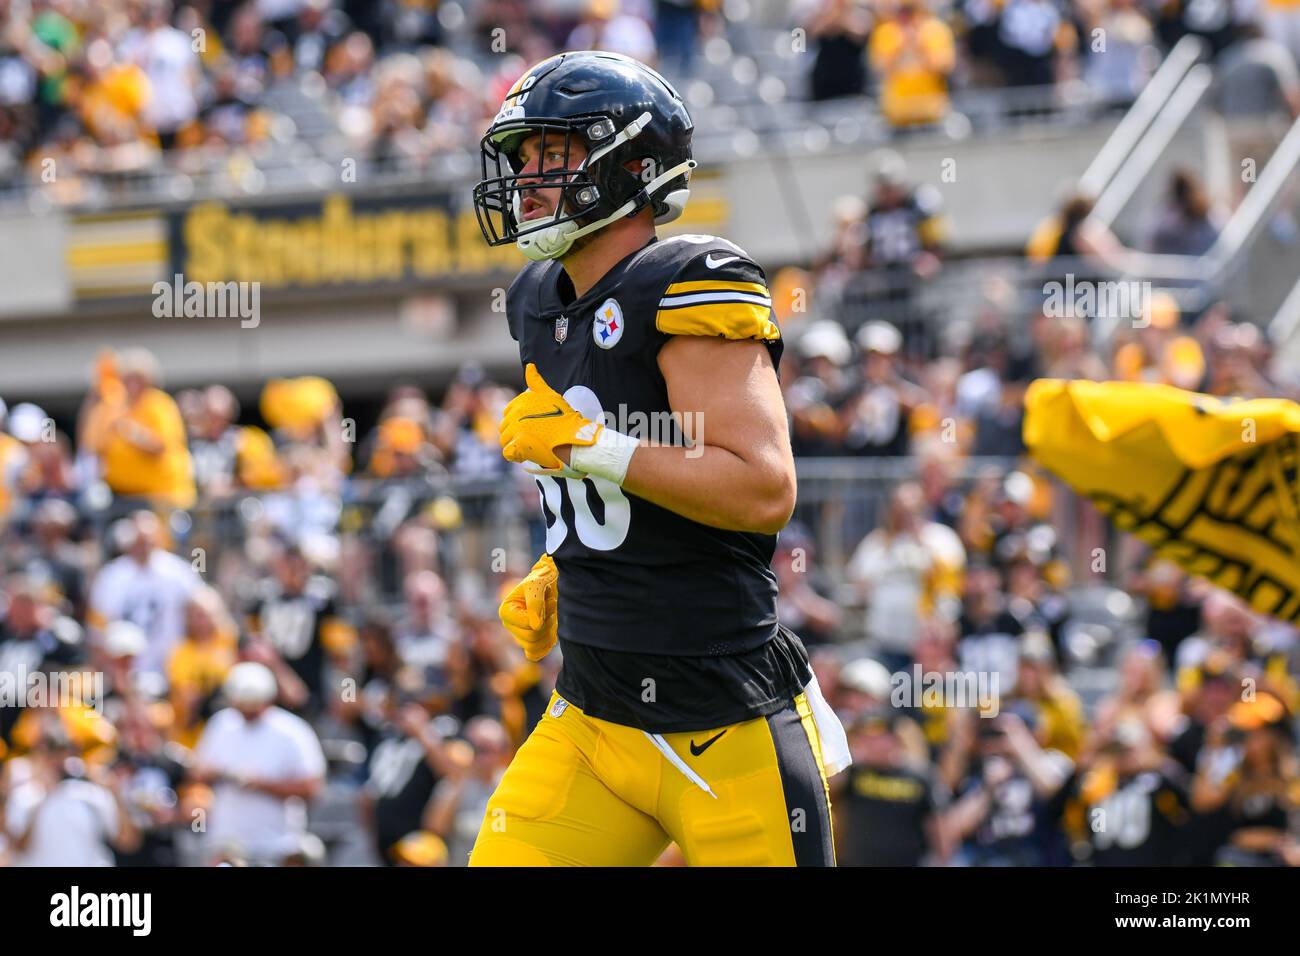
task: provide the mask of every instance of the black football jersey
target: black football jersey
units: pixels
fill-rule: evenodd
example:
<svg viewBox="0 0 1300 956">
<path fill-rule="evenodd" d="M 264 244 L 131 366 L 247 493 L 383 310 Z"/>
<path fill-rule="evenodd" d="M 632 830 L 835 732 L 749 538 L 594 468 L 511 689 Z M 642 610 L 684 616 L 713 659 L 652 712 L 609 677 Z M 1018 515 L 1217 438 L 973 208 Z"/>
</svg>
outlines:
<svg viewBox="0 0 1300 956">
<path fill-rule="evenodd" d="M 542 476 L 537 480 L 547 527 L 546 551 L 554 556 L 559 572 L 558 631 L 566 661 L 559 688 L 588 699 L 573 701 L 595 716 L 611 671 L 647 674 L 640 661 L 628 667 L 626 655 L 666 657 L 697 659 L 701 672 L 719 666 L 717 659 L 752 654 L 777 637 L 776 580 L 770 567 L 776 536 L 710 528 L 637 497 L 604 479 Z M 559 261 L 529 263 L 512 284 L 506 300 L 510 331 L 520 346 L 521 364 L 535 363 L 544 380 L 584 415 L 624 434 L 663 444 L 683 445 L 707 437 L 702 427 L 672 417 L 666 385 L 657 363 L 659 351 L 673 335 L 689 334 L 760 340 L 768 345 L 774 365 L 779 363 L 783 343 L 772 312 L 764 274 L 742 249 L 721 238 L 691 235 L 652 241 L 617 264 L 588 293 L 574 299 L 572 286 Z M 760 697 L 783 696 L 789 680 L 775 679 Z M 706 719 L 681 713 L 658 730 Z M 643 724 L 621 710 L 606 718 Z M 801 647 L 796 653 L 776 655 L 783 661 L 804 657 Z M 640 691 L 640 686 L 619 688 L 624 696 Z M 744 679 L 755 684 L 752 660 Z M 701 693 L 701 681 L 694 680 L 693 696 Z"/>
<path fill-rule="evenodd" d="M 278 589 L 266 597 L 254 610 L 253 616 L 257 629 L 268 638 L 274 648 L 305 684 L 310 696 L 305 711 L 312 715 L 320 709 L 325 689 L 330 630 L 339 626 L 340 621 L 329 582 L 319 577 L 312 579 L 302 594 L 290 595 Z"/>
</svg>

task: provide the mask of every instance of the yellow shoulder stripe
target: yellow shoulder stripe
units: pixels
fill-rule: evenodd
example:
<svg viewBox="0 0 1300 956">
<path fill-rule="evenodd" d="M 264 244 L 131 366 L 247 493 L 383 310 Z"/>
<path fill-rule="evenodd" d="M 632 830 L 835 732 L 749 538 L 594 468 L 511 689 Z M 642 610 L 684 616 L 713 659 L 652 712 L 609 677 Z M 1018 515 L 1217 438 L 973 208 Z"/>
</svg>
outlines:
<svg viewBox="0 0 1300 956">
<path fill-rule="evenodd" d="M 696 292 L 721 291 L 734 291 L 745 292 L 765 296 L 769 294 L 767 287 L 763 283 L 736 281 L 714 280 L 695 280 L 672 283 L 667 289 L 664 295 L 672 295 Z"/>
<path fill-rule="evenodd" d="M 668 335 L 724 336 L 729 339 L 755 339 L 770 341 L 780 339 L 780 329 L 771 319 L 770 306 L 739 302 L 701 303 L 678 308 L 661 308 L 656 315 L 656 329 Z"/>
</svg>

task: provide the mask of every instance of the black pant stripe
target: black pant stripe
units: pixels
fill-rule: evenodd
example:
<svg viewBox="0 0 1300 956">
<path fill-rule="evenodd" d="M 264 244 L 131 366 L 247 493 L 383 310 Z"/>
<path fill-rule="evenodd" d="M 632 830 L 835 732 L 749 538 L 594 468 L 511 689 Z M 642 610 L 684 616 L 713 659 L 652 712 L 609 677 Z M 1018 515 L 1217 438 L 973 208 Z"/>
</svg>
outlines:
<svg viewBox="0 0 1300 956">
<path fill-rule="evenodd" d="M 793 703 L 767 718 L 776 753 L 797 866 L 834 866 L 830 811 L 823 782 L 809 738 L 802 725 L 800 717 Z"/>
</svg>

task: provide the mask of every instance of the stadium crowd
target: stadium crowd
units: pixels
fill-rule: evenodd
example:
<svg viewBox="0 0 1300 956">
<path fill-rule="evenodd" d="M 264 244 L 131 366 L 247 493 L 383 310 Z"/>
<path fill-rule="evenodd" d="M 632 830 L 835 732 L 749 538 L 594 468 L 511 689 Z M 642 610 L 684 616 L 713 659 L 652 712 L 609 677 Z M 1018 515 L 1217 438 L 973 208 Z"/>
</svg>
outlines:
<svg viewBox="0 0 1300 956">
<path fill-rule="evenodd" d="M 495 425 L 512 389 L 467 364 L 437 400 L 415 383 L 394 386 L 372 426 L 360 432 L 330 382 L 314 377 L 267 382 L 252 414 L 221 384 L 169 393 L 148 351 L 103 351 L 70 434 L 31 402 L 8 407 L 0 442 L 0 672 L 21 695 L 0 710 L 5 859 L 10 863 L 310 863 L 463 864 L 493 782 L 544 707 L 560 661 L 527 662 L 498 623 L 495 604 L 543 546 L 544 522 L 530 478 L 500 458 Z M 939 340 L 937 355 L 916 354 L 895 325 L 874 319 L 850 335 L 816 306 L 843 250 L 810 274 L 777 274 L 772 287 L 788 344 L 781 374 L 799 460 L 853 460 L 864 469 L 828 497 L 809 484 L 775 557 L 782 620 L 808 643 L 821 684 L 848 724 L 857 764 L 833 780 L 842 863 L 1300 863 L 1292 810 L 1299 795 L 1293 735 L 1300 653 L 1295 633 L 1127 542 L 1112 543 L 1098 517 L 1021 457 L 1021 397 L 1034 375 L 1159 380 L 1218 394 L 1274 394 L 1264 343 L 1216 309 L 1188 318 L 1164 295 L 1104 353 L 1092 346 L 1086 320 L 1033 314 L 1028 336 L 991 310 L 971 337 Z M 49 686 L 81 673 L 80 699 L 30 700 L 32 674 Z M 850 547 L 840 560 L 823 558 L 830 525 Z M 934 676 L 970 675 L 969 692 L 932 687 Z M 906 462 L 910 478 L 871 473 L 871 462 Z M 1078 598 L 1091 587 L 1106 592 L 1103 615 Z M 812 308 L 797 308 L 801 281 L 810 283 Z M 1113 549 L 1112 568 L 1086 564 Z"/>
<path fill-rule="evenodd" d="M 418 168 L 435 155 L 470 153 L 505 92 L 529 65 L 563 49 L 609 49 L 657 64 L 678 81 L 704 76 L 702 65 L 738 78 L 737 92 L 752 96 L 765 63 L 782 86 L 780 98 L 824 100 L 875 94 L 882 117 L 897 130 L 934 124 L 948 115 L 952 90 L 1058 87 L 1080 79 L 1100 104 L 1130 104 L 1170 46 L 1188 32 L 1205 38 L 1215 52 L 1252 50 L 1248 59 L 1268 64 L 1292 92 L 1300 46 L 1300 15 L 1288 0 L 1139 3 L 1134 0 L 874 0 L 810 0 L 797 4 L 737 4 L 734 12 L 714 0 L 485 0 L 437 5 L 394 0 L 188 0 L 3 0 L 0 4 L 0 183 L 37 185 L 59 202 L 88 202 L 100 187 L 152 172 L 219 173 L 252 189 L 248 175 L 259 160 L 311 157 L 313 144 L 329 143 L 326 153 Z M 730 15 L 759 28 L 744 33 Z M 731 69 L 742 58 L 755 69 Z M 714 39 L 722 52 L 705 56 Z"/>
<path fill-rule="evenodd" d="M 546 528 L 531 478 L 500 458 L 496 423 L 517 386 L 468 363 L 438 394 L 415 382 L 392 386 L 377 414 L 356 411 L 321 377 L 269 381 L 248 408 L 222 383 L 169 391 L 159 362 L 144 349 L 104 350 L 74 420 L 59 422 L 19 395 L 0 411 L 0 863 L 18 865 L 315 864 L 463 865 L 495 782 L 547 702 L 560 661 L 527 662 L 497 620 L 497 602 L 542 550 Z M 973 314 L 935 330 L 917 299 L 926 280 L 946 272 L 944 210 L 895 157 L 882 157 L 866 192 L 837 204 L 835 239 L 816 263 L 769 277 L 786 345 L 780 373 L 800 465 L 846 464 L 849 479 L 809 479 L 774 560 L 781 619 L 807 642 L 821 686 L 848 726 L 855 765 L 832 780 L 838 857 L 843 865 L 1300 864 L 1295 722 L 1300 646 L 1296 633 L 1109 533 L 1099 517 L 1022 457 L 1023 393 L 1033 377 L 1159 381 L 1220 396 L 1297 395 L 1258 328 L 1215 301 L 1191 311 L 1162 291 L 1143 299 L 1140 314 L 1103 337 L 1088 316 L 1024 302 L 994 276 L 972 288 Z M 290 138 L 286 78 L 318 77 L 339 133 L 379 160 L 468 148 L 523 65 L 564 47 L 613 47 L 687 74 L 698 42 L 726 26 L 711 3 L 525 4 L 505 0 L 461 6 L 352 2 L 132 3 L 0 0 L 0 136 L 10 173 L 55 156 L 90 174 L 239 160 L 240 150 Z M 1199 31 L 1220 51 L 1259 25 L 1295 53 L 1294 5 L 1082 3 L 1012 0 L 935 8 L 828 1 L 795 7 L 813 42 L 810 96 L 856 95 L 879 83 L 884 113 L 901 126 L 940 118 L 950 86 L 1043 85 L 1081 76 L 1123 103 L 1155 64 L 1144 51 Z M 1133 252 L 1090 220 L 1087 197 L 1070 197 L 1028 242 L 1025 256 L 1051 276 L 1084 266 L 1111 269 Z M 1223 221 L 1191 173 L 1179 172 L 1143 249 L 1183 255 L 1205 252 Z M 485 58 L 497 25 L 521 41 L 496 63 Z M 469 53 L 444 43 L 464 28 L 479 38 Z M 1091 44 L 1100 23 L 1114 54 L 1099 58 Z M 852 297 L 864 278 L 874 285 L 865 307 Z"/>
</svg>

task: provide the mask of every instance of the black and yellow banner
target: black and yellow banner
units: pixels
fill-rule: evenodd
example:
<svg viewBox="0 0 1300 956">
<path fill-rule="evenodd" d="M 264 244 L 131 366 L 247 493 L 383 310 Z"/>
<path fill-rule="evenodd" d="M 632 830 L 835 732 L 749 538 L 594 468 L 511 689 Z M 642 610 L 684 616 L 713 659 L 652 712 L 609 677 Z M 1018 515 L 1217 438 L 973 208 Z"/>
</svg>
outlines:
<svg viewBox="0 0 1300 956">
<path fill-rule="evenodd" d="M 1156 384 L 1045 380 L 1033 382 L 1027 392 L 1023 437 L 1033 457 L 1091 501 L 1121 529 L 1132 533 L 1183 568 L 1241 596 L 1256 610 L 1290 622 L 1300 622 L 1300 497 L 1297 484 L 1300 437 L 1300 405 L 1280 399 L 1227 400 Z"/>
</svg>

